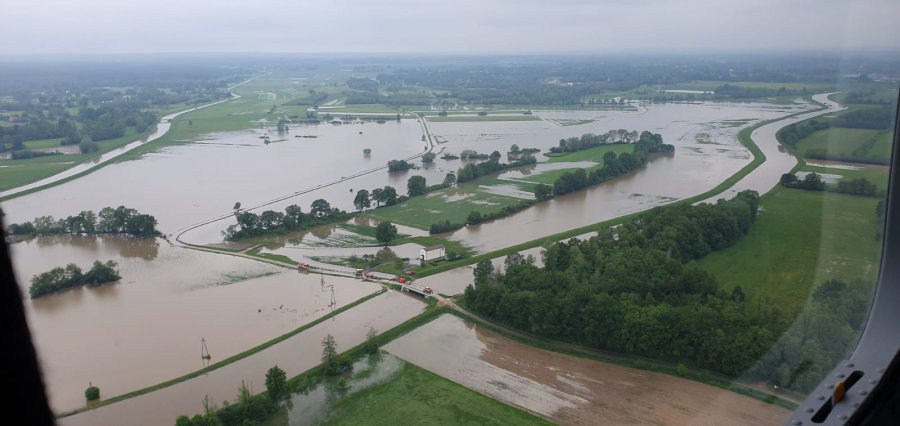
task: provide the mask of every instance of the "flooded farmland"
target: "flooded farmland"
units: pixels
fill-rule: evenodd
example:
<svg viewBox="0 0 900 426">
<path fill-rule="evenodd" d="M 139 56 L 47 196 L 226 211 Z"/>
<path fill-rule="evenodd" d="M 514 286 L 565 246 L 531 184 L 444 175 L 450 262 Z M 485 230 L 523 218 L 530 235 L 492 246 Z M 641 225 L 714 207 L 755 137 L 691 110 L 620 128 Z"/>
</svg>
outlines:
<svg viewBox="0 0 900 426">
<path fill-rule="evenodd" d="M 200 339 L 206 339 L 212 362 L 216 362 L 285 333 L 380 289 L 378 285 L 347 278 L 325 276 L 325 285 L 333 286 L 336 305 L 331 307 L 331 288 L 322 288 L 320 275 L 299 273 L 252 260 L 174 247 L 161 240 L 62 236 L 38 238 L 10 245 L 21 288 L 26 293 L 31 276 L 70 262 L 85 267 L 96 259 L 118 261 L 122 281 L 95 288 L 81 288 L 25 301 L 27 315 L 42 364 L 53 408 L 62 411 L 83 405 L 83 391 L 89 381 L 99 385 L 107 397 L 155 384 L 203 368 Z"/>
<path fill-rule="evenodd" d="M 253 355 L 208 373 L 163 389 L 93 410 L 60 419 L 58 423 L 63 426 L 78 425 L 117 424 L 123 419 L 129 419 L 129 423 L 136 426 L 170 424 L 180 415 L 192 415 L 202 412 L 202 401 L 205 395 L 218 406 L 224 401 L 234 401 L 238 387 L 243 379 L 257 393 L 263 389 L 265 372 L 276 364 L 291 377 L 319 364 L 322 351 L 321 340 L 330 333 L 335 339 L 340 352 L 363 342 L 370 327 L 382 331 L 392 328 L 421 312 L 426 307 L 422 300 L 397 291 L 389 291 L 350 309 L 329 320 L 316 325 L 280 343 Z"/>
<path fill-rule="evenodd" d="M 526 346 L 484 330 L 452 315 L 445 315 L 384 346 L 384 350 L 407 361 L 496 399 L 517 406 L 560 424 L 583 424 L 614 425 L 640 423 L 655 424 L 704 424 L 727 425 L 772 424 L 783 422 L 791 412 L 785 409 L 704 384 L 672 376 L 579 358 Z"/>
</svg>

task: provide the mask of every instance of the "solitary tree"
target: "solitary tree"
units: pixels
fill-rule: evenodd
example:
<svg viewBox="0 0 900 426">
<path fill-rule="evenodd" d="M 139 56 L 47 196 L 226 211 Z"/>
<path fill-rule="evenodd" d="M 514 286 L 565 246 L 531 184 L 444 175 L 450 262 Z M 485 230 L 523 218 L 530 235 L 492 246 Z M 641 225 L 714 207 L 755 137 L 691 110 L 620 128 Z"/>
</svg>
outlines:
<svg viewBox="0 0 900 426">
<path fill-rule="evenodd" d="M 385 221 L 380 223 L 376 228 L 376 239 L 380 242 L 386 245 L 396 237 L 398 232 L 395 226 L 389 222 Z"/>
<path fill-rule="evenodd" d="M 314 216 L 318 217 L 322 217 L 328 215 L 331 211 L 331 206 L 326 200 L 322 199 L 317 199 L 312 202 L 311 206 L 310 211 Z"/>
<path fill-rule="evenodd" d="M 369 193 L 367 190 L 364 189 L 357 192 L 354 200 L 354 204 L 358 211 L 361 211 L 362 209 L 369 208 L 371 204 Z"/>
<path fill-rule="evenodd" d="M 335 374 L 338 372 L 337 351 L 337 346 L 334 337 L 329 333 L 322 341 L 323 350 L 322 357 L 322 361 L 327 374 Z"/>
<path fill-rule="evenodd" d="M 432 152 L 425 152 L 427 153 L 423 154 L 422 161 L 424 163 L 433 163 L 434 160 L 436 156 L 437 155 Z"/>
<path fill-rule="evenodd" d="M 274 401 L 277 401 L 286 391 L 286 373 L 276 365 L 267 371 L 265 380 L 265 384 L 270 398 Z"/>
<path fill-rule="evenodd" d="M 426 179 L 422 176 L 415 175 L 409 178 L 407 186 L 408 190 L 408 196 L 413 197 L 425 194 L 427 190 L 427 184 Z"/>
<path fill-rule="evenodd" d="M 456 183 L 456 176 L 454 173 L 450 172 L 451 173 L 447 173 L 444 179 L 443 184 L 448 185 L 452 185 Z"/>
<path fill-rule="evenodd" d="M 89 382 L 89 387 L 85 391 L 85 397 L 87 401 L 94 401 L 100 399 L 100 389 Z"/>
<path fill-rule="evenodd" d="M 371 148 L 366 148 L 363 150 L 364 156 L 370 156 L 372 152 Z"/>
<path fill-rule="evenodd" d="M 370 328 L 366 336 L 366 349 L 369 354 L 374 354 L 378 351 L 379 347 L 376 341 L 377 332 L 374 328 Z"/>
<path fill-rule="evenodd" d="M 233 205 L 233 210 L 236 211 L 240 210 L 241 206 L 241 202 L 237 201 L 239 202 L 235 202 L 234 207 Z"/>
</svg>

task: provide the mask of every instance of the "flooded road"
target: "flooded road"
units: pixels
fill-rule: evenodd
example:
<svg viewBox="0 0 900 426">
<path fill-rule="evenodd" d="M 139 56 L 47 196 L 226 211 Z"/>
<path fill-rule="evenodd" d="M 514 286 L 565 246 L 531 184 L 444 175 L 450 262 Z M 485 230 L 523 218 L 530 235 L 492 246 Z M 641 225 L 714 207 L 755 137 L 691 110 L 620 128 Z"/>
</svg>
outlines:
<svg viewBox="0 0 900 426">
<path fill-rule="evenodd" d="M 825 109 L 774 122 L 760 127 L 752 132 L 751 136 L 753 140 L 766 157 L 766 161 L 751 172 L 726 191 L 709 198 L 704 202 L 713 203 L 720 198 L 732 198 L 739 192 L 746 190 L 755 190 L 761 195 L 767 193 L 778 184 L 782 174 L 787 173 L 797 164 L 797 159 L 785 149 L 776 138 L 776 133 L 783 127 L 821 115 L 827 114 L 846 109 L 828 98 L 832 93 L 814 95 L 812 99 L 827 106 Z"/>
<path fill-rule="evenodd" d="M 579 358 L 527 346 L 484 330 L 455 316 L 447 314 L 385 345 L 384 350 L 409 362 L 491 397 L 529 411 L 559 424 L 582 424 L 615 425 L 639 423 L 648 424 L 667 424 L 764 425 L 782 423 L 791 414 L 788 410 L 704 384 L 672 376 Z"/>
<path fill-rule="evenodd" d="M 202 412 L 201 402 L 206 395 L 218 406 L 224 401 L 234 401 L 242 379 L 256 394 L 264 389 L 264 377 L 267 370 L 276 364 L 292 377 L 319 364 L 322 351 L 321 341 L 329 333 L 335 338 L 339 351 L 343 351 L 363 342 L 370 327 L 383 331 L 394 327 L 421 312 L 425 306 L 421 299 L 391 290 L 338 315 L 333 319 L 316 325 L 280 343 L 253 355 L 206 374 L 166 388 L 137 397 L 58 420 L 61 426 L 76 425 L 120 425 L 125 418 L 130 426 L 172 424 L 179 415 L 193 415 Z"/>
<path fill-rule="evenodd" d="M 119 265 L 121 282 L 94 288 L 81 288 L 25 301 L 26 312 L 41 362 L 53 409 L 58 412 L 79 407 L 84 403 L 83 392 L 89 381 L 100 386 L 104 396 L 109 397 L 155 384 L 205 367 L 200 357 L 200 339 L 205 337 L 213 363 L 274 338 L 380 289 L 379 285 L 348 278 L 325 276 L 325 285 L 334 286 L 335 306 L 331 307 L 331 288 L 322 288 L 319 274 L 303 274 L 255 261 L 169 246 L 166 241 L 62 236 L 38 238 L 10 245 L 21 288 L 26 293 L 31 276 L 70 262 L 86 267 L 95 260 L 115 260 Z"/>
</svg>

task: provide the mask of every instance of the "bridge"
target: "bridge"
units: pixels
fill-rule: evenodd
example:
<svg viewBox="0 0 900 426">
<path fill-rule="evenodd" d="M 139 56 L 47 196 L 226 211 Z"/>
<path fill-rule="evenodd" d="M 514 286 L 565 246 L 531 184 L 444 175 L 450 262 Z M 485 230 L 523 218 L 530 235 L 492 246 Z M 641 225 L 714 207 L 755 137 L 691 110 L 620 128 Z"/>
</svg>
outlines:
<svg viewBox="0 0 900 426">
<path fill-rule="evenodd" d="M 418 284 L 412 283 L 406 283 L 400 284 L 401 288 L 401 291 L 412 292 L 421 295 L 426 298 L 431 297 L 435 297 L 435 293 L 429 289 L 430 290 L 426 291 L 426 287 Z"/>
</svg>

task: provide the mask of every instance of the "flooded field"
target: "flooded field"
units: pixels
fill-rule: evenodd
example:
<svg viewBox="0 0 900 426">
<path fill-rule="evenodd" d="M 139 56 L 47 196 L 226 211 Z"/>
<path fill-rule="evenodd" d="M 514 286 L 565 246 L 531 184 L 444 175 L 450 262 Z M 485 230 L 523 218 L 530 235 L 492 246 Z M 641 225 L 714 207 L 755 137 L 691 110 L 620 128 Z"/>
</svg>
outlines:
<svg viewBox="0 0 900 426">
<path fill-rule="evenodd" d="M 378 285 L 347 278 L 325 276 L 325 285 L 334 286 L 335 306 L 331 306 L 331 288 L 322 288 L 320 275 L 303 274 L 251 260 L 174 247 L 161 240 L 61 236 L 37 238 L 11 245 L 19 283 L 25 293 L 32 275 L 72 262 L 84 267 L 97 259 L 117 261 L 122 279 L 119 283 L 93 288 L 82 288 L 25 301 L 26 311 L 41 361 L 53 408 L 62 411 L 84 405 L 83 392 L 89 381 L 100 386 L 104 396 L 109 397 L 158 383 L 205 367 L 200 355 L 200 339 L 205 337 L 213 363 L 283 334 L 380 289 Z"/>
<path fill-rule="evenodd" d="M 371 123 L 335 126 L 326 124 L 294 127 L 290 132 L 268 144 L 261 139 L 262 130 L 210 134 L 192 144 L 170 147 L 141 159 L 112 165 L 66 184 L 4 202 L 3 207 L 9 222 L 21 222 L 41 215 L 66 216 L 84 210 L 99 211 L 102 207 L 125 205 L 156 216 L 161 232 L 168 233 L 229 212 L 237 201 L 247 207 L 300 191 L 315 188 L 361 171 L 385 166 L 387 161 L 416 155 L 424 150 L 421 126 L 412 119 L 382 124 Z M 337 207 L 352 210 L 353 193 L 347 188 L 324 187 L 311 193 L 268 208 L 281 209 L 287 205 L 297 203 L 307 212 L 313 199 L 324 198 Z M 383 170 L 372 174 L 380 186 L 391 184 L 405 192 L 406 177 Z M 293 138 L 294 134 L 313 134 L 317 138 Z M 372 155 L 365 157 L 363 148 L 372 148 Z M 218 230 L 214 232 L 216 240 L 222 240 Z M 357 183 L 358 188 L 370 186 Z"/>
<path fill-rule="evenodd" d="M 579 358 L 526 346 L 486 331 L 451 315 L 445 315 L 384 346 L 384 350 L 403 359 L 456 382 L 497 399 L 522 408 L 560 424 L 591 424 L 614 425 L 641 423 L 654 424 L 699 424 L 724 425 L 774 424 L 783 422 L 791 412 L 785 409 L 704 384 L 676 377 Z"/>
<path fill-rule="evenodd" d="M 255 394 L 263 390 L 265 372 L 276 364 L 292 377 L 319 364 L 322 351 L 321 340 L 330 333 L 335 339 L 340 352 L 363 342 L 370 327 L 379 330 L 388 330 L 420 313 L 425 306 L 421 299 L 391 290 L 338 315 L 332 319 L 316 325 L 280 343 L 253 355 L 206 374 L 166 388 L 137 397 L 58 420 L 59 425 L 80 425 L 119 424 L 126 418 L 131 426 L 173 424 L 178 415 L 193 415 L 202 412 L 202 401 L 205 395 L 218 406 L 224 401 L 235 401 L 239 384 L 244 380 Z"/>
</svg>

